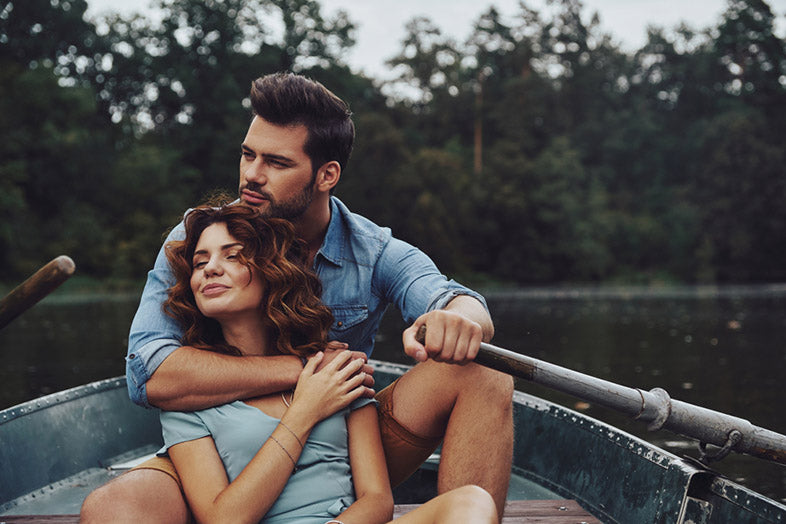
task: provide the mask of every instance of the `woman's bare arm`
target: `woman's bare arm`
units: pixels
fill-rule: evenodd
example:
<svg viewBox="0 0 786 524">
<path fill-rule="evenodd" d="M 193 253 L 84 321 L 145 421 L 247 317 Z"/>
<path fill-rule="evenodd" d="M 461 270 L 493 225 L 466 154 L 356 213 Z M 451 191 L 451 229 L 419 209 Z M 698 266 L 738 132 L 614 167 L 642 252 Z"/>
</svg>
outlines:
<svg viewBox="0 0 786 524">
<path fill-rule="evenodd" d="M 380 435 L 377 410 L 372 404 L 353 411 L 348 418 L 349 451 L 353 482 L 356 494 L 356 501 L 336 518 L 346 524 L 366 524 L 387 523 L 393 516 L 393 499 Z"/>
<path fill-rule="evenodd" d="M 360 360 L 351 361 L 351 352 L 340 352 L 336 358 L 319 372 L 315 372 L 324 357 L 321 353 L 309 360 L 299 379 L 292 404 L 282 417 L 280 424 L 236 479 L 229 483 L 213 439 L 207 437 L 174 445 L 169 448 L 169 454 L 181 478 L 186 498 L 198 523 L 254 523 L 259 521 L 275 502 L 292 473 L 302 451 L 302 446 L 316 423 L 350 404 L 365 392 L 362 375 L 355 374 L 362 365 Z"/>
</svg>

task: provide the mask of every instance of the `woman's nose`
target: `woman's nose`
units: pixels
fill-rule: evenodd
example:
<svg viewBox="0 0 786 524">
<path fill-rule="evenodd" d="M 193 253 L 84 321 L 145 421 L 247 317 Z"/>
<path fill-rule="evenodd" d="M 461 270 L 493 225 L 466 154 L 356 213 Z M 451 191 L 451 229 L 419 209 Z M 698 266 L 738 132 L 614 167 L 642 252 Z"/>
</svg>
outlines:
<svg viewBox="0 0 786 524">
<path fill-rule="evenodd" d="M 216 257 L 211 257 L 205 265 L 203 269 L 206 276 L 210 276 L 220 274 L 222 270 L 221 265 Z"/>
</svg>

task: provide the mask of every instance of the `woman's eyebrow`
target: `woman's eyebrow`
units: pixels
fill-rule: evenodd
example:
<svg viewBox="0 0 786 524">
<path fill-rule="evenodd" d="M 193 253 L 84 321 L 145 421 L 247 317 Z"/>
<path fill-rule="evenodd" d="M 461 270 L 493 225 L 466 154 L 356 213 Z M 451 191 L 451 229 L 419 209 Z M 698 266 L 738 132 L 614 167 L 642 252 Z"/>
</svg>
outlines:
<svg viewBox="0 0 786 524">
<path fill-rule="evenodd" d="M 226 251 L 234 247 L 243 247 L 243 245 L 240 241 L 228 244 L 222 245 L 220 248 L 221 251 Z M 198 255 L 204 255 L 208 254 L 208 249 L 201 249 L 196 251 L 195 251 L 193 256 L 195 257 Z"/>
</svg>

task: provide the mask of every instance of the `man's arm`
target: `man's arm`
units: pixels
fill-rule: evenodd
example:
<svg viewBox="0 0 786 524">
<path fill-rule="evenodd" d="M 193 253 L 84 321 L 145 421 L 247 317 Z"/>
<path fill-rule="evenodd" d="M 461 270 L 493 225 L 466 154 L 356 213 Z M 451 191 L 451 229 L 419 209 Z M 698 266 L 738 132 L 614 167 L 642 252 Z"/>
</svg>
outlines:
<svg viewBox="0 0 786 524">
<path fill-rule="evenodd" d="M 241 357 L 226 355 L 189 347 L 180 347 L 172 353 L 161 363 L 148 380 L 146 386 L 148 403 L 165 410 L 189 411 L 202 409 L 242 399 L 268 394 L 293 388 L 303 367 L 299 358 L 294 356 L 253 356 Z"/>
<path fill-rule="evenodd" d="M 412 323 L 404 332 L 402 337 L 405 353 L 419 361 L 429 358 L 440 361 L 463 364 L 475 359 L 482 340 L 490 341 L 494 334 L 494 326 L 482 296 L 442 275 L 428 256 L 418 249 L 397 239 L 392 239 L 385 248 L 375 268 L 375 284 L 378 289 L 384 289 L 387 297 L 400 308 L 405 321 Z M 426 344 L 421 344 L 415 340 L 415 335 L 422 325 L 427 325 Z"/>
<path fill-rule="evenodd" d="M 165 410 L 189 411 L 202 409 L 238 400 L 284 391 L 295 387 L 303 367 L 301 359 L 291 355 L 269 356 L 231 356 L 189 347 L 180 347 L 164 360 L 146 383 L 147 397 L 150 404 Z M 330 342 L 324 352 L 324 358 L 317 369 L 321 369 L 347 348 L 346 343 Z M 365 385 L 373 387 L 372 368 L 366 364 L 359 370 L 366 373 Z M 366 355 L 361 352 L 352 352 L 352 359 L 366 360 Z"/>
</svg>

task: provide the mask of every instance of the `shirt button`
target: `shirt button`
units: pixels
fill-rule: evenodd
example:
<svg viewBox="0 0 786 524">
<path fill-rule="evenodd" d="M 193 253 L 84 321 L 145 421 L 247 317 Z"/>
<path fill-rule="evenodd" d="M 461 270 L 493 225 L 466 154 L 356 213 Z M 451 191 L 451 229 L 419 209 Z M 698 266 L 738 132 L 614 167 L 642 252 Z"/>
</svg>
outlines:
<svg viewBox="0 0 786 524">
<path fill-rule="evenodd" d="M 343 326 L 343 322 L 342 321 L 339 321 L 338 323 L 337 321 L 337 325 L 338 327 L 342 327 Z"/>
<path fill-rule="evenodd" d="M 133 360 L 136 356 L 135 354 L 131 353 L 128 358 L 131 360 Z"/>
</svg>

